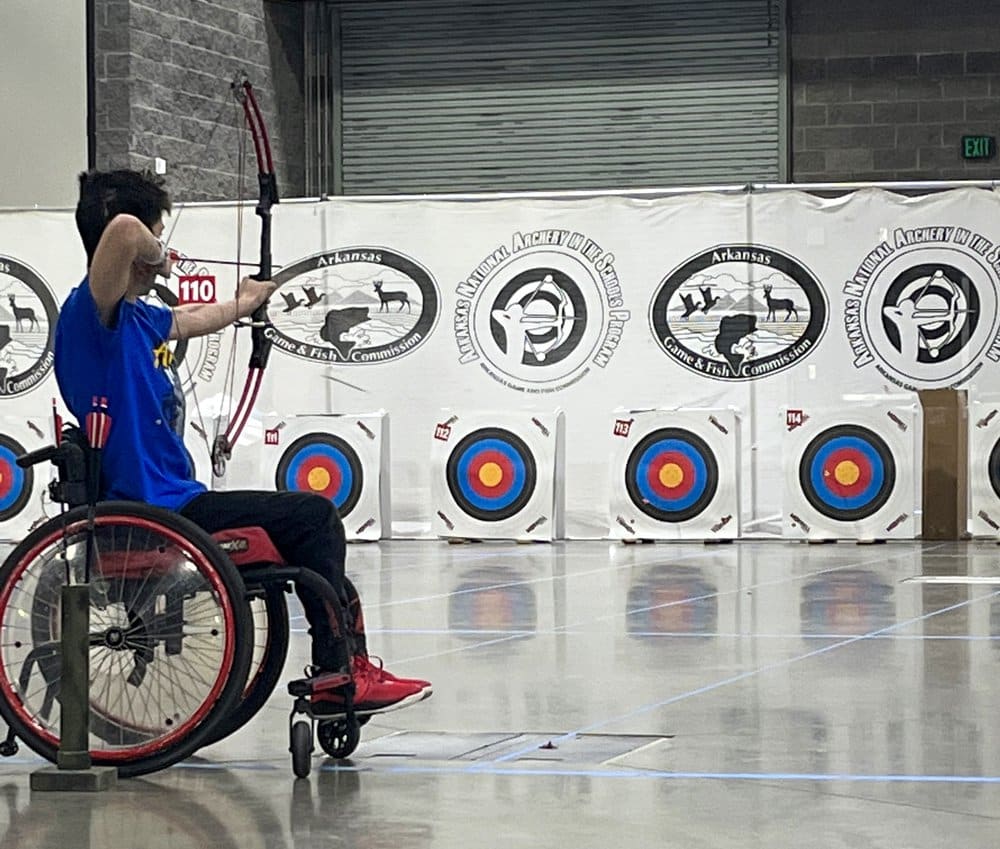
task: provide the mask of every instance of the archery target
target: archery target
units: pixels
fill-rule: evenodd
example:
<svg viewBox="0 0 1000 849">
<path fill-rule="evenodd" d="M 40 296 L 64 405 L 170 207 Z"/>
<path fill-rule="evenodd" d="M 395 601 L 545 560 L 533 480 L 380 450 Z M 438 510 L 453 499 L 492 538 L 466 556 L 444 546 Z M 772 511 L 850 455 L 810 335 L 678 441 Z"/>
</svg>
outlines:
<svg viewBox="0 0 1000 849">
<path fill-rule="evenodd" d="M 357 452 L 341 437 L 321 432 L 313 432 L 300 437 L 285 449 L 279 461 L 275 477 L 275 486 L 280 491 L 298 491 L 320 495 L 334 503 L 342 517 L 349 516 L 360 498 L 364 481 L 364 473 Z"/>
<path fill-rule="evenodd" d="M 46 487 L 50 478 L 51 464 L 45 463 L 23 469 L 16 464 L 16 457 L 51 444 L 49 436 L 51 425 L 39 419 L 30 419 L 7 416 L 0 418 L 0 538 L 10 541 L 20 541 L 37 522 L 45 518 Z"/>
<path fill-rule="evenodd" d="M 389 528 L 387 419 L 383 413 L 372 414 L 289 417 L 280 419 L 273 417 L 265 421 L 264 446 L 267 467 L 273 468 L 273 485 L 278 490 L 310 493 L 326 498 L 336 506 L 343 523 L 347 539 L 379 539 L 383 537 L 383 528 Z"/>
<path fill-rule="evenodd" d="M 967 448 L 968 470 L 968 511 L 967 530 L 975 536 L 1000 537 L 1000 399 L 994 401 L 984 398 L 970 402 L 968 412 Z"/>
<path fill-rule="evenodd" d="M 896 481 L 896 465 L 889 447 L 879 435 L 868 428 L 852 425 L 835 425 L 816 436 L 807 447 L 799 463 L 799 482 L 803 493 L 811 505 L 822 514 L 837 521 L 848 522 L 866 519 L 882 508 L 891 496 Z"/>
<path fill-rule="evenodd" d="M 479 428 L 462 438 L 448 458 L 446 466 L 446 477 L 449 490 L 457 505 L 470 516 L 485 522 L 496 522 L 513 517 L 529 502 L 535 490 L 537 479 L 537 469 L 534 457 L 525 442 L 512 431 L 496 427 Z"/>
<path fill-rule="evenodd" d="M 681 410 L 616 411 L 610 431 L 611 435 L 613 485 L 610 500 L 610 536 L 623 539 L 691 539 L 732 538 L 739 535 L 739 417 L 731 410 Z"/>
<path fill-rule="evenodd" d="M 921 415 L 918 405 L 896 401 L 875 402 L 852 410 L 795 410 L 782 412 L 785 427 L 784 452 L 786 491 L 784 526 L 786 536 L 820 539 L 866 539 L 913 538 L 919 534 L 921 443 Z"/>
<path fill-rule="evenodd" d="M 16 458 L 26 452 L 25 447 L 7 435 L 0 433 L 0 521 L 9 520 L 21 513 L 30 499 L 34 480 L 34 468 L 23 469 L 16 465 Z"/>
<path fill-rule="evenodd" d="M 560 539 L 562 528 L 561 463 L 563 418 L 561 414 L 501 413 L 478 413 L 447 417 L 436 427 L 432 463 L 435 509 L 434 530 L 439 536 L 504 539 Z"/>
<path fill-rule="evenodd" d="M 646 514 L 661 521 L 682 522 L 700 514 L 711 501 L 717 491 L 719 474 L 718 464 L 713 453 L 705 441 L 692 432 L 681 428 L 659 428 L 648 435 L 632 450 L 626 466 L 625 485 L 629 495 L 635 505 Z"/>
</svg>

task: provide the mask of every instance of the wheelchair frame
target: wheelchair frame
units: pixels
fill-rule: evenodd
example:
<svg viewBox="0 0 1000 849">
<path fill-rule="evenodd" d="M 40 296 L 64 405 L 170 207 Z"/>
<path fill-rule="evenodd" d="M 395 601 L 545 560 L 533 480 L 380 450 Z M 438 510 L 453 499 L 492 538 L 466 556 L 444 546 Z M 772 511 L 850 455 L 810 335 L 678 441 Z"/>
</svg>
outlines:
<svg viewBox="0 0 1000 849">
<path fill-rule="evenodd" d="M 17 738 L 54 763 L 59 749 L 59 718 L 53 714 L 61 675 L 58 595 L 64 581 L 82 582 L 91 508 L 96 559 L 90 583 L 90 755 L 94 764 L 115 765 L 124 778 L 163 769 L 244 727 L 268 701 L 281 676 L 289 647 L 289 617 L 284 595 L 300 585 L 324 599 L 336 614 L 341 635 L 348 633 L 343 605 L 330 583 L 307 569 L 286 565 L 262 528 L 238 528 L 211 535 L 180 515 L 138 502 L 99 502 L 92 508 L 81 503 L 89 461 L 75 428 L 67 426 L 59 443 L 17 459 L 23 466 L 51 460 L 60 472 L 49 488 L 54 501 L 75 506 L 32 531 L 0 565 L 0 714 L 10 727 L 0 755 L 16 754 Z M 347 758 L 357 747 L 364 718 L 354 715 L 352 678 L 346 671 L 289 682 L 294 702 L 288 722 L 294 774 L 301 778 L 309 774 L 314 736 L 330 757 Z M 309 698 L 317 681 L 344 698 L 344 714 L 315 716 Z"/>
</svg>

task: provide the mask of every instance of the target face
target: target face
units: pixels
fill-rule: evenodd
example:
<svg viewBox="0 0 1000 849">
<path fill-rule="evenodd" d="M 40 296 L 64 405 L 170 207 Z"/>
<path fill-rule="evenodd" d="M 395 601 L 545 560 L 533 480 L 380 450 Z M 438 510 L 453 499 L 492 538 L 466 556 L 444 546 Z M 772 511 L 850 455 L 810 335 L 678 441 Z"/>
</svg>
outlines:
<svg viewBox="0 0 1000 849">
<path fill-rule="evenodd" d="M 535 490 L 537 472 L 535 460 L 526 443 L 510 431 L 499 428 L 483 428 L 473 432 L 463 438 L 448 457 L 446 468 L 446 479 L 451 494 L 459 508 L 474 518 L 484 521 L 500 521 L 513 517 L 525 507 Z"/>
<path fill-rule="evenodd" d="M 298 438 L 286 449 L 279 462 L 276 473 L 276 488 L 285 491 L 297 491 L 321 495 L 334 503 L 341 517 L 346 517 L 356 505 L 361 495 L 364 476 L 361 462 L 355 450 L 343 438 L 325 433 L 311 433 Z"/>
<path fill-rule="evenodd" d="M 988 463 L 988 478 L 994 492 L 1000 499 L 1000 438 L 995 443 L 990 453 Z"/>
<path fill-rule="evenodd" d="M 33 488 L 33 468 L 23 469 L 16 465 L 16 458 L 26 453 L 26 449 L 15 440 L 0 433 L 0 521 L 11 519 L 22 511 L 30 499 Z"/>
<path fill-rule="evenodd" d="M 639 509 L 656 520 L 667 522 L 684 522 L 696 517 L 706 509 L 716 494 L 719 480 L 718 464 L 712 450 L 704 440 L 690 431 L 679 428 L 660 428 L 646 435 L 631 452 L 625 469 L 625 486 L 630 498 Z"/>
<path fill-rule="evenodd" d="M 825 430 L 810 442 L 800 461 L 799 477 L 802 490 L 810 504 L 824 516 L 839 521 L 857 521 L 873 515 L 886 504 L 894 488 L 896 476 L 895 461 L 889 448 L 883 439 L 867 428 L 853 425 L 840 425 Z"/>
</svg>

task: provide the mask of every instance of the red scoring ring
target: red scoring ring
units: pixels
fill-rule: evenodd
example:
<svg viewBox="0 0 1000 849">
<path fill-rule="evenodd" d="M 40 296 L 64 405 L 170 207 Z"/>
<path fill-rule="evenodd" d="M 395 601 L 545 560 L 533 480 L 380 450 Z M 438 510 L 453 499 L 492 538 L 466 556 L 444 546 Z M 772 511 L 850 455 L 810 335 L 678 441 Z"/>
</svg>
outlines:
<svg viewBox="0 0 1000 849">
<path fill-rule="evenodd" d="M 4 458 L 0 456 L 0 498 L 6 496 L 12 489 L 15 478 L 14 469 L 12 465 Z"/>
<path fill-rule="evenodd" d="M 870 484 L 872 480 L 872 469 L 870 463 L 863 453 L 849 448 L 841 448 L 831 453 L 822 467 L 824 484 L 833 495 L 842 498 L 850 498 L 865 490 Z M 854 484 L 843 484 L 837 481 L 835 474 L 838 465 L 843 462 L 851 462 L 859 469 L 859 479 Z"/>
<path fill-rule="evenodd" d="M 340 469 L 332 459 L 320 455 L 300 464 L 295 480 L 296 489 L 301 492 L 317 494 L 330 499 L 338 492 L 342 484 L 342 477 Z M 317 468 L 327 471 L 330 479 L 327 487 L 322 490 L 316 490 L 311 487 L 308 478 L 309 474 Z"/>
<path fill-rule="evenodd" d="M 658 495 L 665 499 L 675 499 L 684 497 L 690 493 L 696 484 L 696 471 L 693 464 L 687 456 L 680 452 L 669 450 L 658 454 L 649 465 L 647 475 L 647 481 L 651 489 Z M 660 481 L 659 474 L 664 466 L 672 463 L 680 467 L 684 477 L 678 487 L 667 487 Z"/>
<path fill-rule="evenodd" d="M 477 495 L 485 497 L 499 497 L 507 493 L 515 478 L 514 468 L 509 458 L 501 452 L 494 449 L 485 449 L 477 453 L 468 468 L 468 483 L 470 487 Z M 486 463 L 494 463 L 501 468 L 502 476 L 499 483 L 493 487 L 486 486 L 480 478 L 480 471 Z"/>
</svg>

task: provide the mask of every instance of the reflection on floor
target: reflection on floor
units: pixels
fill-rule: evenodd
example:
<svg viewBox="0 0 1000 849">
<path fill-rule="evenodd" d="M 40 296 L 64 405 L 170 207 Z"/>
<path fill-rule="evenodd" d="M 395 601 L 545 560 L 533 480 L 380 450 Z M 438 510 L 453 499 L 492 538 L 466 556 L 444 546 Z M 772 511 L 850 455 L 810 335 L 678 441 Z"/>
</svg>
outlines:
<svg viewBox="0 0 1000 849">
<path fill-rule="evenodd" d="M 1000 548 L 987 543 L 812 546 L 766 542 L 717 546 L 580 542 L 533 546 L 397 541 L 349 548 L 349 571 L 365 601 L 371 645 L 394 672 L 433 679 L 436 695 L 421 705 L 373 719 L 350 762 L 316 758 L 310 779 L 293 779 L 287 749 L 289 699 L 282 688 L 252 725 L 179 766 L 100 795 L 29 793 L 27 775 L 41 763 L 28 751 L 0 763 L 0 848 L 310 847 L 653 847 L 994 847 L 1000 839 Z M 297 676 L 309 655 L 303 621 L 295 609 L 288 677 Z M 908 580 L 918 576 L 951 576 L 950 584 Z M 961 581 L 996 576 L 997 584 Z"/>
</svg>

